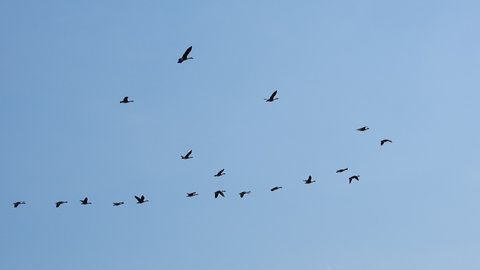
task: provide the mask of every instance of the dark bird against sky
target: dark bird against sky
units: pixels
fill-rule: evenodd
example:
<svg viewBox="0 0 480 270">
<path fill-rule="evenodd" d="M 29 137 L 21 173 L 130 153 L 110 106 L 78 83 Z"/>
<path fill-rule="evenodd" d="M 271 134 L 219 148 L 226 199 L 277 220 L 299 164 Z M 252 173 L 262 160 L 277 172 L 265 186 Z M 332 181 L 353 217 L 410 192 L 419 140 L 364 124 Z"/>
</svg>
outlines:
<svg viewBox="0 0 480 270">
<path fill-rule="evenodd" d="M 392 141 L 388 139 L 383 139 L 383 141 L 382 139 L 380 143 L 382 147 L 385 143 L 389 142 L 387 143 L 392 143 Z"/>
<path fill-rule="evenodd" d="M 128 96 L 125 96 L 122 101 L 119 102 L 122 103 L 126 103 L 124 104 L 134 102 L 134 100 L 130 100 L 129 101 Z"/>
<path fill-rule="evenodd" d="M 141 197 L 139 197 L 135 195 L 134 197 L 136 198 L 137 202 L 137 204 L 142 204 L 146 202 L 149 202 L 149 200 L 145 200 L 145 198 L 143 194 Z"/>
<path fill-rule="evenodd" d="M 272 101 L 279 99 L 275 97 L 277 93 L 277 90 L 275 90 L 268 99 L 265 99 L 267 103 L 268 102 L 274 102 Z"/>
<path fill-rule="evenodd" d="M 354 180 L 359 181 L 359 179 L 360 175 L 354 175 L 350 177 L 349 178 L 349 184 Z"/>
<path fill-rule="evenodd" d="M 348 168 L 342 168 L 344 169 L 339 169 L 335 172 L 337 173 L 341 173 L 348 170 Z"/>
<path fill-rule="evenodd" d="M 219 177 L 225 175 L 224 170 L 225 169 L 222 169 L 213 176 L 215 177 Z"/>
<path fill-rule="evenodd" d="M 181 63 L 187 60 L 192 59 L 194 58 L 192 57 L 188 57 L 188 56 L 192 49 L 192 46 L 188 47 L 184 53 L 181 58 L 179 58 L 177 63 Z"/>
<path fill-rule="evenodd" d="M 219 190 L 214 193 L 214 197 L 217 198 L 220 194 L 220 196 L 225 197 L 224 194 L 226 191 L 224 190 Z"/>
<path fill-rule="evenodd" d="M 191 149 L 185 156 L 181 156 L 181 159 L 186 159 L 184 160 L 189 159 L 193 158 L 193 156 L 191 156 L 192 152 L 192 151 Z"/>
</svg>

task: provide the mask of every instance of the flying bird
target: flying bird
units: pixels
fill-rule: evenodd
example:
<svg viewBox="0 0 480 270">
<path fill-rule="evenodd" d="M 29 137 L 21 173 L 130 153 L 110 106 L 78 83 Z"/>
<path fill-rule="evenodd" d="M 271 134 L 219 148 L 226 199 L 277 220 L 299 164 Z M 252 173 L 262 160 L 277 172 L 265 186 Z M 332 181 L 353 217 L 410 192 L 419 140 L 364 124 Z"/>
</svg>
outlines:
<svg viewBox="0 0 480 270">
<path fill-rule="evenodd" d="M 367 126 L 363 126 L 365 127 L 358 128 L 357 131 L 359 131 L 363 132 L 369 130 L 369 127 Z"/>
<path fill-rule="evenodd" d="M 137 204 L 142 204 L 146 202 L 149 202 L 149 200 L 145 200 L 145 198 L 143 194 L 141 197 L 135 196 L 136 200 L 137 200 Z"/>
<path fill-rule="evenodd" d="M 82 206 L 83 205 L 87 205 L 92 203 L 88 201 L 88 197 L 86 197 L 82 200 L 80 200 Z"/>
<path fill-rule="evenodd" d="M 387 143 L 392 143 L 392 141 L 388 139 L 383 139 L 383 141 L 382 139 L 380 143 L 382 147 L 385 143 L 389 142 Z"/>
<path fill-rule="evenodd" d="M 273 191 L 271 192 L 278 190 L 278 189 L 282 189 L 284 187 L 278 186 L 276 186 L 270 189 L 270 191 Z"/>
<path fill-rule="evenodd" d="M 218 173 L 213 176 L 215 177 L 219 177 L 225 175 L 224 170 L 225 169 L 221 169 L 219 172 L 216 172 Z"/>
<path fill-rule="evenodd" d="M 68 201 L 57 201 L 55 204 L 57 209 L 59 207 L 63 204 L 69 203 L 68 202 Z"/>
<path fill-rule="evenodd" d="M 187 197 L 193 197 L 198 195 L 198 193 L 196 192 L 190 192 L 192 193 L 187 193 Z"/>
<path fill-rule="evenodd" d="M 342 168 L 344 169 L 339 169 L 335 172 L 337 173 L 341 173 L 348 170 L 348 168 Z"/>
<path fill-rule="evenodd" d="M 224 190 L 219 190 L 214 193 L 215 198 L 217 198 L 220 194 L 220 196 L 225 197 L 224 194 L 226 191 Z"/>
<path fill-rule="evenodd" d="M 126 103 L 124 104 L 134 102 L 134 100 L 128 100 L 128 96 L 125 96 L 122 101 L 119 102 L 122 103 Z"/>
<path fill-rule="evenodd" d="M 190 47 L 186 49 L 186 50 L 182 56 L 182 57 L 178 59 L 178 63 L 181 63 L 187 60 L 192 59 L 194 58 L 192 57 L 188 57 L 188 56 L 192 49 L 192 46 L 190 46 Z"/>
<path fill-rule="evenodd" d="M 23 204 L 27 204 L 23 201 L 18 201 L 13 203 L 14 208 L 16 208 L 20 205 Z"/>
<path fill-rule="evenodd" d="M 354 175 L 350 177 L 349 178 L 349 183 L 350 185 L 353 180 L 359 181 L 359 179 L 360 175 Z"/>
<path fill-rule="evenodd" d="M 120 202 L 113 202 L 113 206 L 119 206 L 124 204 L 124 202 L 122 201 Z"/>
<path fill-rule="evenodd" d="M 243 191 L 239 193 L 240 198 L 242 198 L 246 195 L 250 194 L 252 192 L 250 191 Z"/>
<path fill-rule="evenodd" d="M 277 93 L 277 90 L 275 90 L 268 99 L 265 99 L 267 103 L 268 102 L 274 102 L 272 101 L 279 99 L 275 97 Z"/>
<path fill-rule="evenodd" d="M 192 151 L 191 149 L 185 156 L 181 156 L 181 159 L 186 159 L 184 160 L 189 159 L 193 158 L 193 156 L 191 156 L 192 152 Z"/>
<path fill-rule="evenodd" d="M 317 181 L 313 180 L 312 181 L 312 176 L 311 175 L 307 178 L 309 179 L 303 180 L 305 183 L 306 184 L 311 184 Z"/>
</svg>

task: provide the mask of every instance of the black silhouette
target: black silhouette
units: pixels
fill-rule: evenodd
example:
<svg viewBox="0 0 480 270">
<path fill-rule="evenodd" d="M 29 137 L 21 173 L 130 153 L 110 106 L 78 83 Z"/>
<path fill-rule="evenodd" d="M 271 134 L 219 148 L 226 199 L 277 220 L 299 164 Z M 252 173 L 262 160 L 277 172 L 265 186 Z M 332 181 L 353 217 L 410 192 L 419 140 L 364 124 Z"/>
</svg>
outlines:
<svg viewBox="0 0 480 270">
<path fill-rule="evenodd" d="M 88 201 L 88 197 L 86 197 L 82 200 L 80 200 L 82 206 L 83 205 L 87 205 L 92 203 Z"/>
<path fill-rule="evenodd" d="M 192 193 L 187 193 L 187 197 L 191 197 L 198 196 L 198 193 L 196 192 L 190 192 Z"/>
<path fill-rule="evenodd" d="M 128 96 L 125 96 L 122 101 L 119 102 L 122 103 L 126 103 L 124 104 L 134 102 L 134 100 L 128 100 Z"/>
<path fill-rule="evenodd" d="M 306 184 L 311 184 L 317 181 L 313 180 L 312 181 L 312 176 L 311 175 L 307 178 L 309 179 L 303 180 L 305 183 Z"/>
<path fill-rule="evenodd" d="M 219 190 L 214 193 L 215 198 L 217 198 L 220 194 L 220 196 L 225 197 L 224 194 L 226 191 L 224 190 Z"/>
<path fill-rule="evenodd" d="M 192 57 L 188 57 L 188 56 L 192 49 L 192 46 L 190 46 L 190 47 L 186 49 L 186 50 L 182 56 L 182 57 L 178 59 L 178 63 L 181 63 L 187 60 L 192 59 L 194 58 Z"/>
<path fill-rule="evenodd" d="M 136 200 L 137 200 L 137 204 L 142 204 L 146 202 L 149 202 L 149 200 L 145 200 L 145 198 L 143 194 L 141 197 L 135 196 Z"/>
<path fill-rule="evenodd" d="M 280 186 L 276 186 L 270 189 L 270 191 L 273 191 L 271 192 L 284 188 Z"/>
<path fill-rule="evenodd" d="M 124 204 L 124 202 L 122 201 L 120 202 L 113 202 L 113 206 L 120 206 Z"/>
<path fill-rule="evenodd" d="M 69 202 L 67 201 L 59 201 L 55 203 L 56 207 L 57 208 L 61 206 L 63 204 L 65 204 Z"/>
<path fill-rule="evenodd" d="M 16 208 L 20 205 L 23 204 L 27 204 L 23 201 L 18 201 L 13 203 L 14 208 Z"/>
<path fill-rule="evenodd" d="M 192 152 L 192 151 L 191 149 L 185 156 L 181 156 L 181 159 L 186 159 L 184 160 L 189 159 L 193 158 L 193 156 L 191 156 Z"/>
<path fill-rule="evenodd" d="M 392 143 L 392 141 L 388 139 L 383 139 L 383 141 L 382 139 L 380 143 L 382 147 L 385 143 L 389 142 L 387 143 Z"/>
<path fill-rule="evenodd" d="M 369 127 L 367 126 L 363 126 L 365 127 L 358 128 L 357 131 L 359 131 L 363 132 L 369 130 Z"/>
<path fill-rule="evenodd" d="M 243 191 L 239 193 L 240 198 L 242 198 L 246 195 L 251 193 L 251 191 Z"/>
<path fill-rule="evenodd" d="M 350 177 L 349 178 L 349 183 L 350 185 L 353 180 L 359 181 L 359 179 L 360 175 L 354 175 Z"/>
<path fill-rule="evenodd" d="M 213 176 L 215 177 L 219 177 L 225 175 L 224 170 L 225 169 L 221 169 L 218 173 Z"/>
<path fill-rule="evenodd" d="M 273 101 L 278 99 L 279 98 L 275 98 L 276 94 L 277 94 L 277 90 L 275 90 L 268 99 L 265 99 L 267 103 L 268 102 L 273 102 Z"/>
<path fill-rule="evenodd" d="M 348 168 L 342 168 L 344 169 L 339 169 L 335 172 L 337 173 L 341 173 L 348 170 Z"/>
</svg>

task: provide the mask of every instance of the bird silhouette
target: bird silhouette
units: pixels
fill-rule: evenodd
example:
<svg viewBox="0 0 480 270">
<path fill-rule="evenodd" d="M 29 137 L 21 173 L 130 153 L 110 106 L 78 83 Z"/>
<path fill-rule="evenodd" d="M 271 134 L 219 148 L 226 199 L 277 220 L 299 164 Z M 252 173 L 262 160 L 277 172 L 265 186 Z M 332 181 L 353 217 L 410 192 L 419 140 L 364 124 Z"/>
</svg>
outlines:
<svg viewBox="0 0 480 270">
<path fill-rule="evenodd" d="M 359 131 L 363 132 L 369 130 L 369 127 L 367 126 L 363 126 L 365 127 L 358 128 L 357 131 Z"/>
<path fill-rule="evenodd" d="M 88 201 L 88 197 L 86 197 L 82 200 L 80 200 L 82 206 L 83 205 L 87 205 L 92 203 Z"/>
<path fill-rule="evenodd" d="M 337 173 L 341 173 L 348 170 L 348 168 L 342 168 L 344 169 L 339 169 L 335 172 Z"/>
<path fill-rule="evenodd" d="M 280 186 L 276 186 L 270 189 L 270 191 L 273 191 L 271 192 L 284 188 Z"/>
<path fill-rule="evenodd" d="M 185 156 L 181 156 L 181 159 L 186 159 L 184 160 L 189 159 L 193 158 L 193 156 L 191 156 L 192 152 L 192 151 L 191 149 Z"/>
<path fill-rule="evenodd" d="M 219 177 L 225 175 L 224 170 L 225 169 L 221 169 L 219 172 L 216 172 L 218 173 L 213 176 L 215 177 Z"/>
<path fill-rule="evenodd" d="M 246 195 L 250 194 L 252 192 L 250 191 L 243 191 L 239 193 L 240 198 L 242 198 Z"/>
<path fill-rule="evenodd" d="M 141 197 L 135 196 L 136 200 L 137 200 L 137 204 L 142 204 L 146 202 L 149 202 L 149 200 L 145 200 L 145 198 L 143 194 Z"/>
<path fill-rule="evenodd" d="M 192 193 L 187 193 L 187 197 L 191 197 L 198 196 L 198 193 L 196 192 L 190 192 Z"/>
<path fill-rule="evenodd" d="M 360 175 L 354 175 L 350 177 L 349 178 L 349 183 L 350 185 L 353 180 L 359 181 L 359 179 Z"/>
<path fill-rule="evenodd" d="M 272 101 L 279 99 L 275 97 L 277 93 L 277 90 L 275 90 L 267 100 L 265 97 L 266 102 L 274 102 Z"/>
<path fill-rule="evenodd" d="M 23 201 L 18 201 L 13 203 L 14 208 L 16 208 L 20 205 L 23 204 L 27 204 Z"/>
<path fill-rule="evenodd" d="M 311 184 L 317 181 L 313 180 L 312 181 L 312 176 L 311 175 L 307 178 L 309 179 L 303 180 L 305 183 L 306 184 Z"/>
<path fill-rule="evenodd" d="M 177 63 L 181 63 L 187 60 L 192 59 L 194 58 L 192 57 L 188 57 L 188 56 L 192 49 L 192 46 L 188 47 L 184 53 L 181 58 L 179 58 Z"/>
<path fill-rule="evenodd" d="M 214 197 L 217 198 L 220 194 L 220 196 L 225 197 L 224 194 L 226 191 L 224 190 L 219 190 L 214 193 Z"/>
<path fill-rule="evenodd" d="M 120 206 L 124 204 L 124 202 L 122 201 L 120 202 L 113 202 L 113 206 Z"/>
<path fill-rule="evenodd" d="M 389 142 L 387 143 L 392 143 L 392 141 L 388 139 L 384 139 L 382 140 L 381 140 L 380 144 L 382 147 L 385 143 Z"/>
<path fill-rule="evenodd" d="M 119 102 L 122 103 L 126 103 L 124 104 L 134 102 L 134 100 L 128 100 L 128 96 L 125 96 L 122 101 Z"/>
<path fill-rule="evenodd" d="M 65 204 L 69 202 L 67 201 L 58 201 L 55 203 L 56 207 L 57 208 L 58 208 L 63 204 Z"/>
</svg>

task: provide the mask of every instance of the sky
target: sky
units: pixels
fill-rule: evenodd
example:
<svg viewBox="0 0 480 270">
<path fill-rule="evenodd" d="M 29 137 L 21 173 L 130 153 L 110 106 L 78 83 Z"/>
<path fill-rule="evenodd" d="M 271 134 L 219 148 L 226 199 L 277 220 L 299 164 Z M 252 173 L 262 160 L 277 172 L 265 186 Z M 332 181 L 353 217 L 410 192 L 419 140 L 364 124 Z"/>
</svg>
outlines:
<svg viewBox="0 0 480 270">
<path fill-rule="evenodd" d="M 2 176 L 0 183 L 0 269 L 234 269 L 323 269 L 327 270 L 480 269 L 480 220 L 478 213 L 480 183 L 477 174 L 480 129 L 478 123 L 480 40 L 478 33 L 480 3 L 476 1 L 361 1 L 351 0 L 327 1 L 12 1 L 0 1 L 0 124 L 0 165 Z M 193 59 L 178 65 L 177 60 L 190 45 Z M 136 205 L 134 195 L 145 195 L 149 203 Z M 269 104 L 264 101 L 276 89 L 278 100 Z M 214 199 L 213 192 L 226 189 L 225 198 Z M 359 174 L 361 180 L 348 185 L 348 176 Z M 81 206 L 79 201 L 88 195 L 93 205 Z M 318 182 L 306 186 L 302 181 L 310 175 Z M 70 202 L 57 209 L 53 204 L 61 199 Z M 224 167 L 226 175 L 217 178 L 212 175 Z M 380 139 L 389 138 L 394 142 L 380 147 Z M 191 149 L 194 159 L 179 159 Z M 126 201 L 122 207 L 112 207 L 113 201 Z M 200 195 L 186 199 L 186 193 L 195 191 Z M 135 102 L 118 103 L 126 95 Z M 371 128 L 364 133 L 355 130 L 364 125 Z M 253 191 L 241 200 L 239 191 Z M 27 204 L 12 208 L 14 201 L 23 201 Z M 337 169 L 348 167 L 349 171 L 336 175 Z M 280 191 L 270 192 L 272 186 L 284 186 Z"/>
</svg>

